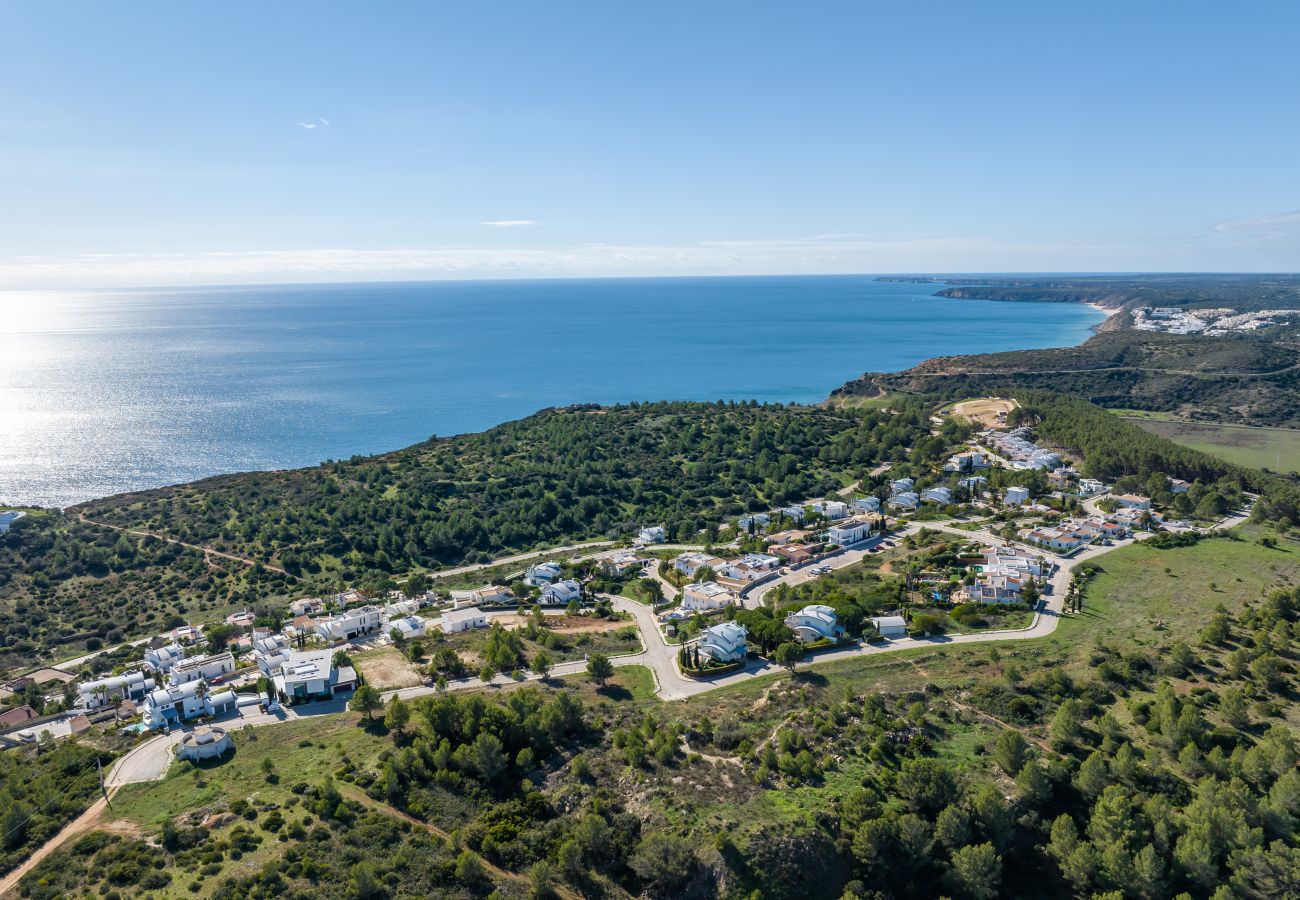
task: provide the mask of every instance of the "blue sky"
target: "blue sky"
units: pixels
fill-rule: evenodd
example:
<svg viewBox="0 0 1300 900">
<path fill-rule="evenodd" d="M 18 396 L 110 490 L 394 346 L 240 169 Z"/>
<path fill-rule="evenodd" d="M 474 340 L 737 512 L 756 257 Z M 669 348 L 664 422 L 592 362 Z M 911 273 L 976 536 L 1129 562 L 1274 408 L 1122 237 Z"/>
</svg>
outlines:
<svg viewBox="0 0 1300 900">
<path fill-rule="evenodd" d="M 58 3 L 35 0 L 0 6 L 0 287 L 422 278 L 802 272 L 1300 270 L 1300 88 L 1295 55 L 1300 5 L 1293 3 L 588 3 Z"/>
</svg>

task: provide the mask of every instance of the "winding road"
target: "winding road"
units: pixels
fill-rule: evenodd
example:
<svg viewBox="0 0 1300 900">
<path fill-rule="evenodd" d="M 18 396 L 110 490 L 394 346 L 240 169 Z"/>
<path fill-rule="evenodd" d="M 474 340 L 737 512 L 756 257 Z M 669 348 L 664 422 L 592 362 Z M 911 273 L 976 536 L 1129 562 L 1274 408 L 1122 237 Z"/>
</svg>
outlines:
<svg viewBox="0 0 1300 900">
<path fill-rule="evenodd" d="M 815 667 L 831 662 L 887 654 L 918 648 L 1042 638 L 1052 634 L 1060 620 L 1065 594 L 1074 570 L 1081 564 L 1135 542 L 1135 537 L 1106 546 L 1092 546 L 1068 559 L 1059 559 L 1030 625 L 1019 629 L 889 640 L 871 644 L 864 643 L 818 654 L 804 665 Z M 617 666 L 643 665 L 655 675 L 657 697 L 666 701 L 681 700 L 757 678 L 778 674 L 781 668 L 763 659 L 749 660 L 743 668 L 709 680 L 684 677 L 677 666 L 677 646 L 666 643 L 651 607 L 621 597 L 609 596 L 615 609 L 630 614 L 641 632 L 643 650 L 610 659 Z M 110 794 L 123 785 L 162 779 L 172 759 L 172 749 L 188 728 L 146 739 L 118 760 L 104 779 Z M 346 708 L 347 697 L 264 713 L 257 707 L 243 707 L 220 723 L 224 728 L 263 727 L 293 720 L 342 713 Z M 13 889 L 21 878 L 53 849 L 95 824 L 104 809 L 101 800 L 68 825 L 17 869 L 0 879 L 0 897 Z M 985 530 L 970 531 L 935 522 L 911 523 L 888 538 L 897 541 L 925 528 L 994 546 L 1013 544 L 1037 553 L 1037 549 L 1003 539 Z M 839 568 L 859 562 L 881 538 L 875 538 L 847 548 L 818 564 Z M 797 570 L 763 585 L 745 604 L 752 607 L 762 602 L 763 595 L 780 583 L 798 583 L 809 579 L 807 570 Z M 587 666 L 583 659 L 554 665 L 547 678 L 558 678 L 582 674 Z M 393 697 L 411 699 L 436 693 L 437 688 L 421 686 L 385 692 L 385 702 Z M 498 688 L 541 679 L 532 673 L 518 678 L 498 674 L 489 684 Z M 482 689 L 486 684 L 476 677 L 448 682 L 447 690 Z M 1249 507 L 1222 519 L 1214 528 L 1232 528 L 1249 518 Z"/>
</svg>

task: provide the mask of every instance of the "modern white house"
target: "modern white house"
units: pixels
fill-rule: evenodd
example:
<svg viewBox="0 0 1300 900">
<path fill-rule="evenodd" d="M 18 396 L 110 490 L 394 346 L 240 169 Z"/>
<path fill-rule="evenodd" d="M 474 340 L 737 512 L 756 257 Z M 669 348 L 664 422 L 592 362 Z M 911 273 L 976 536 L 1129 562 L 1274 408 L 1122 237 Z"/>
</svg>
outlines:
<svg viewBox="0 0 1300 900">
<path fill-rule="evenodd" d="M 982 489 L 983 485 L 987 484 L 988 480 L 985 476 L 969 476 L 958 481 L 959 486 L 974 492 Z"/>
<path fill-rule="evenodd" d="M 707 581 L 688 585 L 682 590 L 681 605 L 682 610 L 703 611 L 720 609 L 737 602 L 737 595 L 731 590 L 715 582 Z"/>
<path fill-rule="evenodd" d="M 921 493 L 920 498 L 923 502 L 944 505 L 952 504 L 952 495 L 950 490 L 944 486 L 937 486 L 925 490 Z"/>
<path fill-rule="evenodd" d="M 838 625 L 835 611 L 829 606 L 815 604 L 807 606 L 796 612 L 791 612 L 784 620 L 784 624 L 794 632 L 797 639 L 804 644 L 824 639 L 836 640 L 845 630 Z"/>
<path fill-rule="evenodd" d="M 915 488 L 915 483 L 913 479 L 904 477 L 891 482 L 891 493 L 898 494 L 909 492 L 913 492 Z"/>
<path fill-rule="evenodd" d="M 976 450 L 951 456 L 943 468 L 944 471 L 955 472 L 967 472 L 986 467 L 987 464 L 982 454 Z"/>
<path fill-rule="evenodd" d="M 444 612 L 440 618 L 440 626 L 443 632 L 448 634 L 463 632 L 473 629 L 487 627 L 487 619 L 485 614 L 475 606 Z"/>
<path fill-rule="evenodd" d="M 1189 489 L 1191 485 L 1186 480 L 1171 477 L 1169 480 L 1169 488 L 1172 494 L 1177 494 L 1186 493 Z"/>
<path fill-rule="evenodd" d="M 112 705 L 117 699 L 138 700 L 155 688 L 155 681 L 139 670 L 84 683 L 78 685 L 79 705 L 89 711 Z"/>
<path fill-rule="evenodd" d="M 404 640 L 413 640 L 423 637 L 427 632 L 428 624 L 426 620 L 416 615 L 410 615 L 404 617 L 390 620 L 387 624 L 389 635 L 394 631 L 399 633 Z"/>
<path fill-rule="evenodd" d="M 339 668 L 333 664 L 334 650 L 290 651 L 290 656 L 274 679 L 277 690 L 293 703 L 317 699 L 327 699 L 339 693 L 350 691 L 356 686 L 356 671 L 350 666 Z"/>
<path fill-rule="evenodd" d="M 191 645 L 196 643 L 203 639 L 202 630 L 201 626 L 182 625 L 174 629 L 170 635 L 173 642 L 182 645 Z"/>
<path fill-rule="evenodd" d="M 1021 486 L 1012 486 L 1007 488 L 1004 497 L 1005 505 L 1012 506 L 1019 506 L 1029 501 L 1030 497 L 1029 488 Z"/>
<path fill-rule="evenodd" d="M 747 630 L 742 626 L 734 622 L 724 622 L 704 630 L 697 641 L 697 646 L 701 655 L 706 656 L 718 663 L 724 663 L 744 660 L 747 652 Z"/>
<path fill-rule="evenodd" d="M 452 590 L 451 595 L 454 609 L 459 609 L 484 605 L 513 603 L 516 599 L 508 588 L 497 585 L 487 585 L 473 590 Z"/>
<path fill-rule="evenodd" d="M 827 519 L 834 520 L 838 520 L 846 518 L 849 514 L 849 503 L 837 500 L 828 500 L 823 503 L 822 513 Z"/>
<path fill-rule="evenodd" d="M 213 693 L 202 679 L 179 685 L 156 689 L 145 696 L 142 706 L 143 722 L 150 729 L 160 729 L 173 726 L 200 716 L 211 716 L 233 711 L 238 706 L 234 690 L 227 689 Z"/>
<path fill-rule="evenodd" d="M 1078 483 L 1078 487 L 1080 495 L 1091 495 L 1105 492 L 1107 487 L 1104 483 L 1097 479 L 1085 478 L 1081 478 Z"/>
<path fill-rule="evenodd" d="M 785 517 L 796 523 L 802 523 L 806 516 L 805 510 L 801 507 L 797 506 L 789 506 L 779 508 L 773 512 L 777 514 Z"/>
<path fill-rule="evenodd" d="M 901 616 L 877 616 L 870 619 L 882 637 L 893 639 L 907 637 L 907 632 L 906 620 Z"/>
<path fill-rule="evenodd" d="M 315 626 L 316 633 L 323 639 L 330 642 L 349 640 L 375 632 L 381 627 L 382 613 L 378 606 L 366 606 L 329 616 L 316 621 Z"/>
<path fill-rule="evenodd" d="M 760 512 L 758 513 L 748 514 L 739 518 L 737 524 L 738 529 L 743 532 L 748 532 L 752 526 L 755 531 L 760 530 L 768 525 L 771 520 L 771 514 Z"/>
<path fill-rule="evenodd" d="M 599 564 L 602 570 L 609 575 L 619 576 L 642 567 L 644 562 L 635 552 L 629 549 L 614 550 L 600 558 Z"/>
<path fill-rule="evenodd" d="M 780 559 L 775 556 L 761 553 L 750 553 L 739 559 L 727 562 L 716 569 L 717 574 L 721 577 L 735 581 L 753 581 L 780 567 L 781 563 Z"/>
<path fill-rule="evenodd" d="M 850 519 L 837 525 L 830 526 L 827 531 L 827 542 L 844 548 L 864 540 L 869 537 L 876 520 L 870 518 L 863 517 Z"/>
<path fill-rule="evenodd" d="M 875 496 L 869 496 L 855 499 L 853 503 L 855 508 L 861 511 L 872 513 L 878 513 L 881 508 L 881 502 L 879 498 Z"/>
<path fill-rule="evenodd" d="M 552 561 L 548 561 L 531 566 L 526 570 L 523 581 L 529 586 L 540 587 L 553 582 L 561 576 L 562 570 L 559 563 Z"/>
<path fill-rule="evenodd" d="M 269 677 L 279 671 L 288 659 L 291 648 L 288 638 L 282 635 L 268 635 L 254 639 L 254 657 L 261 673 Z"/>
<path fill-rule="evenodd" d="M 382 610 L 382 615 L 383 619 L 388 620 L 405 617 L 417 613 L 420 608 L 420 604 L 418 600 L 411 598 L 402 598 L 388 604 Z"/>
<path fill-rule="evenodd" d="M 893 495 L 888 501 L 887 505 L 891 508 L 906 511 L 910 511 L 914 510 L 919 506 L 920 500 L 918 494 L 913 491 L 905 491 Z"/>
<path fill-rule="evenodd" d="M 654 544 L 666 542 L 666 530 L 661 526 L 655 526 L 647 526 L 640 529 L 638 536 L 638 542 L 645 544 Z"/>
<path fill-rule="evenodd" d="M 541 593 L 541 602 L 564 605 L 573 600 L 581 600 L 581 586 L 579 582 L 573 579 L 569 579 L 544 586 Z"/>
<path fill-rule="evenodd" d="M 295 617 L 307 615 L 313 615 L 324 609 L 324 600 L 316 597 L 308 597 L 292 601 L 289 606 L 291 615 Z"/>
<path fill-rule="evenodd" d="M 184 649 L 173 642 L 162 646 L 146 650 L 144 662 L 146 667 L 158 673 L 166 673 L 179 661 L 184 658 Z"/>
<path fill-rule="evenodd" d="M 190 657 L 179 661 L 170 669 L 168 682 L 172 687 L 199 680 L 205 680 L 211 684 L 216 683 L 236 670 L 233 655 L 228 651 L 217 654 Z"/>
<path fill-rule="evenodd" d="M 716 556 L 696 551 L 686 551 L 674 559 L 674 569 L 689 577 L 693 577 L 701 568 L 708 567 L 716 572 L 726 565 L 726 561 Z"/>
<path fill-rule="evenodd" d="M 1115 502 L 1121 507 L 1131 509 L 1146 510 L 1151 508 L 1151 499 L 1144 496 L 1129 494 L 1121 494 L 1114 497 Z"/>
</svg>

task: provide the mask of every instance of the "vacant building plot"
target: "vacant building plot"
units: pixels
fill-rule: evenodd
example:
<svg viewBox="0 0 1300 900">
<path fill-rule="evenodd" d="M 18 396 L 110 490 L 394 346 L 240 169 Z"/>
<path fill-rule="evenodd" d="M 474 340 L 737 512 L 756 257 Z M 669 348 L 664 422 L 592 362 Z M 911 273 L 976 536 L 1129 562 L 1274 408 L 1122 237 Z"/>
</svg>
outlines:
<svg viewBox="0 0 1300 900">
<path fill-rule="evenodd" d="M 1015 399 L 993 398 L 979 398 L 959 402 L 951 405 L 945 411 L 949 416 L 963 418 L 977 423 L 987 428 L 999 427 L 1004 425 L 1008 413 L 1019 405 Z"/>
<path fill-rule="evenodd" d="M 391 689 L 415 686 L 421 683 L 421 679 L 408 659 L 398 649 L 390 648 L 354 654 L 352 659 L 367 683 L 382 691 Z"/>
</svg>

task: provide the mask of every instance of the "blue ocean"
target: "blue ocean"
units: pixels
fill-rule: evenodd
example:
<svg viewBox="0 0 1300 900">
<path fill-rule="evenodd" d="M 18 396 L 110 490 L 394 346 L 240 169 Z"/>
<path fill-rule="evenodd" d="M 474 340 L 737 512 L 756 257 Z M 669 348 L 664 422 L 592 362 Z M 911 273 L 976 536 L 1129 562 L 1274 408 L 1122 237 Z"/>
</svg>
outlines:
<svg viewBox="0 0 1300 900">
<path fill-rule="evenodd" d="M 13 292 L 0 297 L 0 502 L 61 506 L 104 495 L 239 470 L 283 468 L 399 448 L 431 436 L 479 430 L 557 404 L 669 399 L 815 402 L 863 371 L 900 370 L 933 356 L 1076 344 L 1103 316 L 1085 305 L 954 300 L 934 297 L 939 285 L 878 282 L 866 276 L 499 281 L 236 287 L 57 294 Z"/>
</svg>

